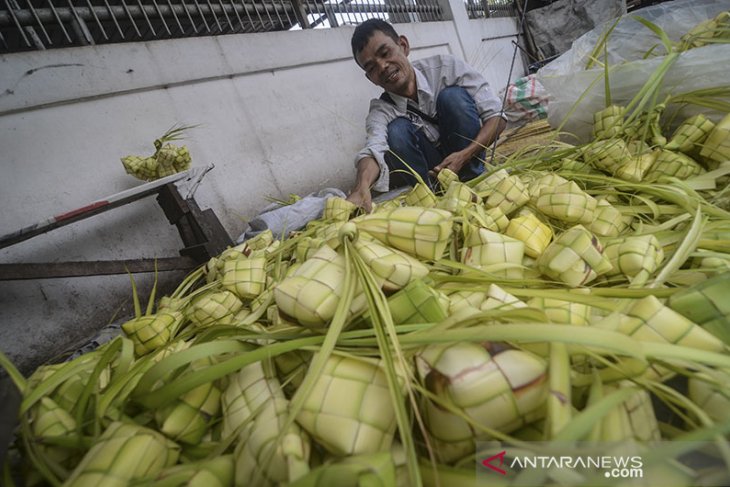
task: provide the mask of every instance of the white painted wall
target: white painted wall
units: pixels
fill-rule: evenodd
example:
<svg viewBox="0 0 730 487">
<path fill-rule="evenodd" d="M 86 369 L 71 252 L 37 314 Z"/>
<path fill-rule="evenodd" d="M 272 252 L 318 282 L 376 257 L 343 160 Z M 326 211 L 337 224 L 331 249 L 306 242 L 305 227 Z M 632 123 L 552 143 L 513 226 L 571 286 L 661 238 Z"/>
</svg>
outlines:
<svg viewBox="0 0 730 487">
<path fill-rule="evenodd" d="M 0 56 L 0 209 L 0 235 L 142 183 L 125 173 L 119 157 L 129 154 L 146 155 L 153 152 L 152 141 L 174 124 L 198 124 L 186 141 L 196 165 L 216 164 L 195 194 L 201 208 L 212 208 L 234 239 L 270 198 L 286 198 L 289 193 L 305 194 L 331 185 L 347 191 L 354 180 L 353 156 L 364 142 L 364 121 L 370 97 L 380 94 L 351 59 L 349 41 L 354 27 L 212 37 L 62 49 Z M 108 323 L 115 311 L 128 316 L 130 289 L 127 276 L 0 282 L 0 347 L 26 370 Z M 175 228 L 169 225 L 153 197 L 30 240 L 0 251 L 0 262 L 37 262 L 174 256 L 182 246 Z M 412 58 L 447 52 L 464 58 L 484 73 L 496 92 L 505 86 L 513 51 L 515 19 L 470 20 L 456 12 L 453 21 L 396 25 L 412 42 Z M 137 276 L 144 296 L 150 289 L 151 275 Z M 181 280 L 179 273 L 160 276 L 166 287 Z M 518 55 L 513 80 L 525 73 Z"/>
</svg>

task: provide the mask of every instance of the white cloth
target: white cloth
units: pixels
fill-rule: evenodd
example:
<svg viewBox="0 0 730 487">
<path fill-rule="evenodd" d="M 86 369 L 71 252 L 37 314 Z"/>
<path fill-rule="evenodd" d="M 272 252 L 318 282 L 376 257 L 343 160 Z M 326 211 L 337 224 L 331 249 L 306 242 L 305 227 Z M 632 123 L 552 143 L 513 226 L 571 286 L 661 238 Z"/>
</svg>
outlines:
<svg viewBox="0 0 730 487">
<path fill-rule="evenodd" d="M 436 101 L 439 94 L 443 89 L 452 86 L 462 86 L 474 99 L 482 122 L 495 116 L 499 116 L 502 104 L 499 98 L 492 92 L 486 79 L 466 63 L 451 55 L 438 55 L 411 62 L 415 72 L 418 94 L 417 108 L 422 112 L 431 116 L 436 116 Z M 395 105 L 383 100 L 371 99 L 369 113 L 366 120 L 366 146 L 356 155 L 355 164 L 365 157 L 373 157 L 380 165 L 380 175 L 372 190 L 386 192 L 389 188 L 389 171 L 383 155 L 388 151 L 387 132 L 388 124 L 397 117 L 407 117 L 423 129 L 427 137 L 432 141 L 437 141 L 439 137 L 438 127 L 407 111 L 407 104 L 411 103 L 415 106 L 414 102 L 393 93 L 389 93 Z"/>
<path fill-rule="evenodd" d="M 268 229 L 272 231 L 274 238 L 279 239 L 286 233 L 303 228 L 308 222 L 321 217 L 328 198 L 335 197 L 346 198 L 347 194 L 336 188 L 325 188 L 316 193 L 312 193 L 289 205 L 282 205 L 278 203 L 274 203 L 268 206 L 258 215 L 249 222 L 246 228 L 236 241 L 237 245 Z"/>
</svg>

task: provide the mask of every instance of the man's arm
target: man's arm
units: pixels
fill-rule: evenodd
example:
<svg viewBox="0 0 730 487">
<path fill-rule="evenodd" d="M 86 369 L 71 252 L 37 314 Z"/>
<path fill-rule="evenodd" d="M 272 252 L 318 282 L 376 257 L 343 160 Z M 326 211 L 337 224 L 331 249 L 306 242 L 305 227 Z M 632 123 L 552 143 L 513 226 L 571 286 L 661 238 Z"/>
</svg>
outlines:
<svg viewBox="0 0 730 487">
<path fill-rule="evenodd" d="M 487 147 L 489 147 L 506 126 L 505 120 L 501 116 L 496 116 L 486 120 L 483 124 L 475 139 L 465 149 L 453 153 L 449 155 L 437 166 L 432 169 L 435 174 L 446 168 L 448 168 L 458 174 L 462 167 Z"/>
<path fill-rule="evenodd" d="M 365 211 L 370 212 L 372 208 L 371 188 L 380 175 L 380 166 L 374 157 L 364 157 L 357 162 L 357 171 L 356 182 L 347 199 L 349 201 L 364 209 Z"/>
</svg>

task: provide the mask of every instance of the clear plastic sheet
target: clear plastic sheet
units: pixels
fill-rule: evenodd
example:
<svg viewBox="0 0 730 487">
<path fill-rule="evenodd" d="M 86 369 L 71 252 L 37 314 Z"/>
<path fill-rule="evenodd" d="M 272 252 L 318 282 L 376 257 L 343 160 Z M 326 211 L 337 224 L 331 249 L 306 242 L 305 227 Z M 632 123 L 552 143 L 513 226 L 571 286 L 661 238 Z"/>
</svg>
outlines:
<svg viewBox="0 0 730 487">
<path fill-rule="evenodd" d="M 665 30 L 672 41 L 677 41 L 694 26 L 730 8 L 730 0 L 676 0 L 636 11 L 622 17 L 610 37 L 607 46 L 610 66 L 610 80 L 612 103 L 625 104 L 638 92 L 662 61 L 666 52 L 655 34 L 632 17 L 638 15 L 649 20 Z M 598 27 L 575 41 L 570 50 L 538 72 L 537 76 L 550 95 L 548 118 L 553 127 L 563 125 L 562 130 L 576 135 L 576 142 L 587 142 L 591 133 L 593 113 L 605 107 L 603 67 L 585 70 L 590 54 L 604 32 L 612 25 L 612 21 Z M 716 44 L 684 51 L 666 75 L 660 93 L 660 102 L 667 94 L 677 94 L 704 88 L 712 88 L 730 83 L 728 77 L 730 62 L 730 44 Z M 688 106 L 673 114 L 677 124 L 685 118 L 701 111 L 717 122 L 722 113 Z M 654 57 L 642 58 L 655 45 Z"/>
</svg>

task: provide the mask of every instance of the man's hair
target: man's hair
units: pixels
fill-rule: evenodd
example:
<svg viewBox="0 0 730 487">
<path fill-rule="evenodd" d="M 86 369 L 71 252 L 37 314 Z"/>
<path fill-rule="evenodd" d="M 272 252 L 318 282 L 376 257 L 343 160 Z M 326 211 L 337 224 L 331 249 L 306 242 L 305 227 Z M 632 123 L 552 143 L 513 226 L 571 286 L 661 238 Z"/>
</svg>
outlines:
<svg viewBox="0 0 730 487">
<path fill-rule="evenodd" d="M 368 40 L 373 36 L 376 31 L 380 31 L 392 38 L 397 43 L 399 40 L 399 36 L 391 24 L 379 18 L 374 18 L 368 20 L 357 26 L 351 39 L 351 44 L 353 57 L 357 63 L 357 54 L 362 51 L 367 44 Z"/>
</svg>

